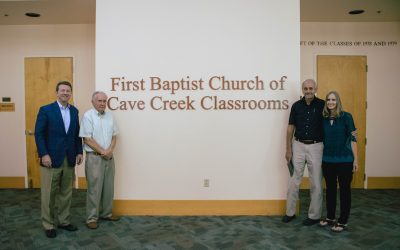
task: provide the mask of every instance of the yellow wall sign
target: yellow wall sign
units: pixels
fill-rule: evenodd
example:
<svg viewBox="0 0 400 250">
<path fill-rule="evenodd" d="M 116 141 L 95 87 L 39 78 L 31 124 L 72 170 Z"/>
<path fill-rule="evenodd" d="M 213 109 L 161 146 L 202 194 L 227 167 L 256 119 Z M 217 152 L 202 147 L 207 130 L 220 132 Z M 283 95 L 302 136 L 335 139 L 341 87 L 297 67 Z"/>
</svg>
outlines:
<svg viewBox="0 0 400 250">
<path fill-rule="evenodd" d="M 0 112 L 15 112 L 15 103 L 0 103 Z"/>
</svg>

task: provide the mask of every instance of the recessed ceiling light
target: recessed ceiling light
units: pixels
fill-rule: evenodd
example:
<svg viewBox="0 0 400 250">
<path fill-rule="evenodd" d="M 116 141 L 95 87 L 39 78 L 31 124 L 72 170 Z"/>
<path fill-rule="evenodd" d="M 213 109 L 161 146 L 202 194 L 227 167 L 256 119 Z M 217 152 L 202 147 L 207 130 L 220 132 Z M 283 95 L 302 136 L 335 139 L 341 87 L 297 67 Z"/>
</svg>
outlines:
<svg viewBox="0 0 400 250">
<path fill-rule="evenodd" d="M 354 15 L 361 14 L 365 12 L 364 10 L 353 10 L 349 12 L 350 15 Z"/>
<path fill-rule="evenodd" d="M 40 14 L 36 13 L 31 13 L 27 12 L 29 13 L 25 13 L 26 16 L 31 17 L 40 17 Z"/>
</svg>

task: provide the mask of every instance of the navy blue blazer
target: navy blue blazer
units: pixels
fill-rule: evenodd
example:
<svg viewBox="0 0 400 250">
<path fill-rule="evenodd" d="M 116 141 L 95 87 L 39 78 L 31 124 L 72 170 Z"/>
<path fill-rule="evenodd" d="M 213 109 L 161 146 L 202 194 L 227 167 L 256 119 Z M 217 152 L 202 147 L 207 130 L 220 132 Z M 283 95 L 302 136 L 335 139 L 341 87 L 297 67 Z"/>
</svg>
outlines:
<svg viewBox="0 0 400 250">
<path fill-rule="evenodd" d="M 42 157 L 48 154 L 51 159 L 53 168 L 59 168 L 62 164 L 66 156 L 69 163 L 67 164 L 73 168 L 76 164 L 76 157 L 78 154 L 82 154 L 82 140 L 79 136 L 79 124 L 78 109 L 71 105 L 69 106 L 70 114 L 70 125 L 67 133 L 66 133 L 60 109 L 57 101 L 55 102 L 41 107 L 38 113 L 35 128 L 35 139 L 39 157 Z"/>
</svg>

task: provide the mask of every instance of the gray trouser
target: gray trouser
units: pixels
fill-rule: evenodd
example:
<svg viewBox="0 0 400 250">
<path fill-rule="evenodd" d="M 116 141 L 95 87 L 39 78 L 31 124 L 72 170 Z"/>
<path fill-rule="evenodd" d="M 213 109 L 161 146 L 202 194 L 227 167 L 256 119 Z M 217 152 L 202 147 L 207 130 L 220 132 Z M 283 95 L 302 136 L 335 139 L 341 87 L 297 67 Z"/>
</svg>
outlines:
<svg viewBox="0 0 400 250">
<path fill-rule="evenodd" d="M 323 143 L 305 144 L 294 140 L 292 146 L 293 154 L 292 159 L 294 167 L 294 171 L 293 175 L 289 180 L 287 195 L 286 215 L 291 216 L 295 214 L 296 208 L 296 204 L 299 198 L 299 189 L 303 176 L 306 162 L 307 164 L 310 182 L 310 190 L 311 200 L 308 212 L 308 217 L 311 219 L 320 219 L 322 210 L 322 198 L 323 200 L 321 181 L 322 183 L 322 169 L 321 167 L 323 151 Z"/>
<path fill-rule="evenodd" d="M 43 227 L 47 230 L 55 228 L 57 223 L 64 225 L 70 224 L 70 210 L 72 193 L 72 189 L 74 178 L 74 167 L 69 167 L 66 157 L 60 168 L 52 168 L 40 167 L 41 171 L 41 215 Z M 56 205 L 58 209 L 56 215 L 55 207 Z M 56 218 L 59 221 L 55 221 Z"/>
<path fill-rule="evenodd" d="M 87 153 L 86 156 L 85 168 L 85 172 L 87 183 L 87 202 L 86 207 L 87 223 L 91 222 L 96 221 L 100 218 L 110 217 L 112 214 L 112 206 L 114 195 L 114 176 L 115 170 L 114 163 L 114 159 L 107 160 L 98 155 L 91 153 Z"/>
</svg>

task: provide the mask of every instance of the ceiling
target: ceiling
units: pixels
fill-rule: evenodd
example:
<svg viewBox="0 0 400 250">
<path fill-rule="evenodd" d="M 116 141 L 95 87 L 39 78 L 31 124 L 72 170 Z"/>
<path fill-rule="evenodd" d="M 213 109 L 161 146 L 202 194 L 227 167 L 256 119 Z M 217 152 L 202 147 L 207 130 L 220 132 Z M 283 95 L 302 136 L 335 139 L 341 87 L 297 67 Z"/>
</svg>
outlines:
<svg viewBox="0 0 400 250">
<path fill-rule="evenodd" d="M 8 1 L 0 0 L 0 25 L 17 25 L 40 24 L 80 24 L 95 23 L 95 0 L 30 0 L 26 1 L 20 0 L 16 0 Z M 35 18 L 24 16 L 28 12 L 38 13 L 42 15 L 39 18 Z"/>
<path fill-rule="evenodd" d="M 300 0 L 300 12 L 302 22 L 400 22 L 400 0 Z M 352 10 L 361 10 L 359 9 L 366 11 L 362 14 L 356 15 L 349 15 L 348 12 Z"/>
<path fill-rule="evenodd" d="M 96 0 L 15 0 L 8 1 L 0 0 L 0 25 L 16 25 L 39 24 L 80 24 L 95 23 L 95 6 Z M 400 22 L 400 0 L 300 0 L 301 22 Z M 28 12 L 41 13 L 40 18 L 35 18 L 24 16 Z M 365 12 L 359 15 L 349 15 L 348 12 L 352 10 L 358 10 L 363 9 Z"/>
</svg>

